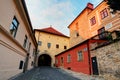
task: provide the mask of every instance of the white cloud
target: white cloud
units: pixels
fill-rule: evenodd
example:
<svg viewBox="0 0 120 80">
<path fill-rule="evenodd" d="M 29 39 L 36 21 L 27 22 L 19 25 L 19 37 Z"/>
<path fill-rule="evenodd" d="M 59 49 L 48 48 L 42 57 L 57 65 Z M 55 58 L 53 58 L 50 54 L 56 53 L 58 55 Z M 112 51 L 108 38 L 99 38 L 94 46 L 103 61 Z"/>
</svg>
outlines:
<svg viewBox="0 0 120 80">
<path fill-rule="evenodd" d="M 51 25 L 56 29 L 63 33 L 68 35 L 69 33 L 68 26 L 73 20 L 76 16 L 74 13 L 76 13 L 74 12 L 78 10 L 79 9 L 75 6 L 76 5 L 72 3 L 71 0 L 49 0 L 51 1 L 45 0 L 26 0 L 26 1 L 28 8 L 32 24 L 33 24 L 33 28 L 42 28 L 49 27 Z M 95 5 L 95 6 L 99 4 L 102 0 L 91 0 L 89 1 Z M 79 0 L 78 2 L 80 3 L 81 4 Z M 76 4 L 79 5 L 78 3 Z M 81 8 L 80 6 L 79 8 Z"/>
<path fill-rule="evenodd" d="M 74 17 L 73 12 L 74 7 L 69 0 L 64 0 L 60 2 L 57 1 L 59 0 L 50 0 L 52 1 L 44 0 L 26 0 L 30 16 L 32 24 L 33 24 L 34 28 L 40 28 L 49 27 L 51 25 L 55 28 L 61 32 L 63 32 L 63 33 L 68 35 L 69 33 L 67 26 L 71 23 Z M 68 15 L 70 16 L 71 14 L 71 17 L 68 17 Z"/>
</svg>

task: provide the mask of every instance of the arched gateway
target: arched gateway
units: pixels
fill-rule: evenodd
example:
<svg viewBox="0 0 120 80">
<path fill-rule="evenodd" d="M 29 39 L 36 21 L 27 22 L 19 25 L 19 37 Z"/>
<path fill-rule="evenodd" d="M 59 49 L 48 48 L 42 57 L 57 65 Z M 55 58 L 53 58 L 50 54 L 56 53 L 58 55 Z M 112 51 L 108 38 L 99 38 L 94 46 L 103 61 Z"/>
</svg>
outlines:
<svg viewBox="0 0 120 80">
<path fill-rule="evenodd" d="M 43 54 L 39 56 L 38 61 L 38 66 L 51 66 L 52 59 L 49 55 L 45 54 Z"/>
</svg>

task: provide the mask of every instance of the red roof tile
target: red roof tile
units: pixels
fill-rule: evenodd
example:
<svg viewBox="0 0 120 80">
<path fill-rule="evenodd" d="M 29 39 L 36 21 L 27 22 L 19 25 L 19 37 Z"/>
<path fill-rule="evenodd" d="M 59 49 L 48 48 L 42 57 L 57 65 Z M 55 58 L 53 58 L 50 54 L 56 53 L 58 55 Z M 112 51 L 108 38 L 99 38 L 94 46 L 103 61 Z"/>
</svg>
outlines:
<svg viewBox="0 0 120 80">
<path fill-rule="evenodd" d="M 35 30 L 43 32 L 49 33 L 61 36 L 65 37 L 69 37 L 65 35 L 51 27 L 47 27 L 49 28 L 37 29 L 35 29 Z"/>
</svg>

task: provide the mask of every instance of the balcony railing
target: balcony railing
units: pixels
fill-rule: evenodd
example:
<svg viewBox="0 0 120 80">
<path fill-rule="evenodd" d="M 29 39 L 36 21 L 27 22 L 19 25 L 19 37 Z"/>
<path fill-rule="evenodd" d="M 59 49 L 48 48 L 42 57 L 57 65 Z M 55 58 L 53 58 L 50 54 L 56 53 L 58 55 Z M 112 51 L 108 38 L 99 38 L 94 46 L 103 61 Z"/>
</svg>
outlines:
<svg viewBox="0 0 120 80">
<path fill-rule="evenodd" d="M 94 39 L 105 40 L 109 40 L 107 41 L 112 40 L 112 36 L 110 32 L 106 31 L 101 33 L 97 35 L 96 35 L 93 37 L 91 38 Z"/>
<path fill-rule="evenodd" d="M 93 47 L 90 49 L 95 49 L 99 47 L 107 45 L 115 42 L 120 40 L 120 31 L 116 31 L 110 32 L 106 31 L 100 34 L 96 35 L 90 39 L 103 40 L 102 42 L 97 42 L 92 44 Z"/>
</svg>

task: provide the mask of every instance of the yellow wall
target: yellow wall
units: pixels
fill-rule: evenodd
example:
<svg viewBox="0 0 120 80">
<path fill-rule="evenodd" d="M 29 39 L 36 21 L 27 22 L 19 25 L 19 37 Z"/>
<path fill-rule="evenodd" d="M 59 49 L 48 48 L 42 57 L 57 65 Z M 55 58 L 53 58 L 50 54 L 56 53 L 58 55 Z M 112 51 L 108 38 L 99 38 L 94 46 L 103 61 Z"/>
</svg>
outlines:
<svg viewBox="0 0 120 80">
<path fill-rule="evenodd" d="M 67 37 L 60 36 L 56 35 L 43 32 L 35 31 L 35 36 L 37 40 L 38 42 L 38 40 L 41 41 L 42 41 L 42 45 L 40 46 L 38 46 L 39 51 L 40 49 L 39 55 L 43 54 L 47 54 L 51 56 L 52 58 L 52 67 L 55 62 L 55 55 L 65 50 L 64 47 L 65 46 L 67 46 L 67 50 L 69 47 L 69 38 Z M 47 44 L 47 43 L 51 43 L 51 48 L 48 49 Z M 59 44 L 59 48 L 56 48 L 56 44 Z"/>
</svg>

